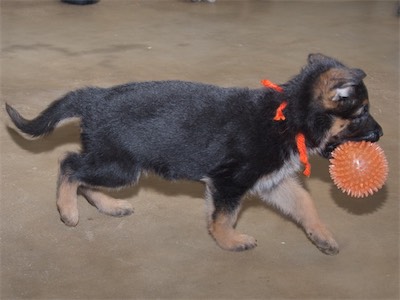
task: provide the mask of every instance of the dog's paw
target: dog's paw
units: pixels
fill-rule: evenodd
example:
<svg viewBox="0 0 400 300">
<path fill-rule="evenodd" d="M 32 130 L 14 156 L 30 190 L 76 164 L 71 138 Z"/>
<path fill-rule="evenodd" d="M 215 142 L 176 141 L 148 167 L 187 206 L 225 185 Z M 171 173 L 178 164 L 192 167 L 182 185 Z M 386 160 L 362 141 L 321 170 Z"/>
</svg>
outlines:
<svg viewBox="0 0 400 300">
<path fill-rule="evenodd" d="M 325 254 L 330 255 L 335 255 L 339 253 L 339 246 L 338 244 L 332 236 L 332 234 L 326 229 L 325 229 L 321 231 L 307 230 L 306 232 L 308 237 L 316 246 L 319 250 Z"/>
<path fill-rule="evenodd" d="M 122 200 L 118 200 L 114 202 L 113 201 L 113 205 L 101 210 L 100 211 L 108 215 L 114 216 L 117 217 L 121 217 L 125 216 L 130 215 L 134 212 L 134 210 L 132 206 L 128 201 Z"/>
<path fill-rule="evenodd" d="M 331 241 L 322 241 L 318 243 L 316 242 L 314 242 L 318 249 L 325 254 L 330 255 L 335 255 L 339 253 L 339 247 L 335 240 Z"/>
<path fill-rule="evenodd" d="M 244 234 L 236 234 L 234 235 L 229 237 L 222 240 L 217 240 L 218 245 L 223 249 L 225 250 L 234 251 L 242 251 L 251 249 L 256 247 L 257 246 L 257 242 L 255 238 L 251 236 Z"/>
<path fill-rule="evenodd" d="M 251 236 L 243 234 L 239 234 L 237 238 L 238 238 L 235 242 L 231 250 L 236 251 L 242 251 L 251 249 L 256 247 L 257 246 L 257 242 L 255 238 Z"/>
<path fill-rule="evenodd" d="M 73 227 L 77 226 L 77 225 L 79 221 L 79 214 L 77 210 L 67 210 L 63 209 L 63 211 L 60 211 L 60 218 L 63 223 L 68 226 Z"/>
</svg>

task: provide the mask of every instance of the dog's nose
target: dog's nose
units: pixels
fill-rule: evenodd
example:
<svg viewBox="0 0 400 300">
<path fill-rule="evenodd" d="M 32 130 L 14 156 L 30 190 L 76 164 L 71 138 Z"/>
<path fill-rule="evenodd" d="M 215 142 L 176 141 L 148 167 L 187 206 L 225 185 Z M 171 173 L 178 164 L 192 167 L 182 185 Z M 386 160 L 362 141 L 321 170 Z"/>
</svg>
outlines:
<svg viewBox="0 0 400 300">
<path fill-rule="evenodd" d="M 379 129 L 369 132 L 367 136 L 366 135 L 365 140 L 372 142 L 377 142 L 383 134 L 382 128 L 379 128 Z"/>
<path fill-rule="evenodd" d="M 378 141 L 381 136 L 382 138 L 383 134 L 383 130 L 381 126 L 377 124 L 377 128 L 375 130 L 376 140 L 374 141 Z"/>
<path fill-rule="evenodd" d="M 381 126 L 379 126 L 378 131 L 379 137 L 382 137 L 383 135 L 383 130 Z"/>
</svg>

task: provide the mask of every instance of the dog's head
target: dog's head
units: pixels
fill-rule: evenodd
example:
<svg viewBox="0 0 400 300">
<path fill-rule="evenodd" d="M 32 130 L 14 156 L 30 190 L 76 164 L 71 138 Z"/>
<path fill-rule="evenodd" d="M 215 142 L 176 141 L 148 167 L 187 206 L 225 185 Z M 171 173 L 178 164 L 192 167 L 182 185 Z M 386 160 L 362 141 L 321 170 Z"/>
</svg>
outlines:
<svg viewBox="0 0 400 300">
<path fill-rule="evenodd" d="M 339 145 L 348 141 L 367 141 L 376 142 L 383 134 L 381 126 L 376 122 L 369 112 L 369 104 L 368 93 L 363 81 L 366 75 L 361 69 L 348 68 L 341 63 L 334 59 L 320 54 L 310 54 L 308 60 L 308 65 L 306 68 L 311 69 L 313 74 L 318 74 L 311 81 L 311 90 L 312 106 L 322 114 L 329 124 L 325 136 L 325 140 L 320 153 L 325 157 L 330 157 L 332 151 Z M 318 120 L 312 126 L 318 126 Z"/>
</svg>

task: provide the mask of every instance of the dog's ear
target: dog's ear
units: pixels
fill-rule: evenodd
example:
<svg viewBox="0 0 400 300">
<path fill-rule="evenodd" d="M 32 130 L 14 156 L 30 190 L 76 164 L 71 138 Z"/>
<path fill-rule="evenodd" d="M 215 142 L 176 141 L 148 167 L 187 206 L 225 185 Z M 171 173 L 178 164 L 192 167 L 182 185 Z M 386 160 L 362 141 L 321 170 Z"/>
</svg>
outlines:
<svg viewBox="0 0 400 300">
<path fill-rule="evenodd" d="M 334 86 L 335 94 L 332 99 L 334 101 L 343 100 L 350 97 L 354 90 L 354 86 L 359 85 L 366 76 L 366 74 L 363 70 L 359 69 L 345 69 L 337 73 L 342 75 L 336 79 L 338 83 Z"/>
<path fill-rule="evenodd" d="M 348 99 L 354 99 L 354 96 L 367 98 L 368 96 L 365 86 L 360 89 L 359 87 L 364 84 L 362 81 L 366 76 L 365 72 L 360 69 L 353 69 L 342 66 L 334 67 L 323 73 L 320 76 L 316 81 L 314 85 L 314 97 L 321 100 L 324 107 L 328 109 L 335 109 Z M 365 90 L 365 92 L 357 96 L 356 92 L 358 93 L 363 90 Z"/>
<path fill-rule="evenodd" d="M 308 55 L 308 61 L 307 59 L 308 64 L 311 64 L 320 63 L 324 61 L 331 60 L 331 58 L 327 56 L 320 53 L 312 53 Z"/>
<path fill-rule="evenodd" d="M 346 66 L 337 60 L 333 58 L 320 53 L 312 53 L 308 55 L 308 65 L 310 66 L 314 66 L 318 67 L 319 66 L 324 66 L 321 68 L 337 68 L 341 67 L 343 68 Z"/>
</svg>

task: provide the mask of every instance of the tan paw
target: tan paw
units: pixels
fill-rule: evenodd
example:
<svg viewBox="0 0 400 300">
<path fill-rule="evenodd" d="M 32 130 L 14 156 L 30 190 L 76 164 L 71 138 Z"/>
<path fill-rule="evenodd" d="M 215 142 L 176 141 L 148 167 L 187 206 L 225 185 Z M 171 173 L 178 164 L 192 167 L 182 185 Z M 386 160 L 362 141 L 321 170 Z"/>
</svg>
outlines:
<svg viewBox="0 0 400 300">
<path fill-rule="evenodd" d="M 134 210 L 132 206 L 128 201 L 122 200 L 118 200 L 113 202 L 112 206 L 109 206 L 105 208 L 99 209 L 101 212 L 111 216 L 120 217 L 130 215 L 134 212 Z"/>
<path fill-rule="evenodd" d="M 335 240 L 332 235 L 327 229 L 323 228 L 318 228 L 318 230 L 309 229 L 307 230 L 306 231 L 308 238 L 315 244 L 317 248 L 325 254 L 330 255 L 335 255 L 339 253 L 339 246 L 337 242 Z"/>
<path fill-rule="evenodd" d="M 242 251 L 251 249 L 257 246 L 257 242 L 255 238 L 251 236 L 244 234 L 235 234 L 233 235 L 229 235 L 229 237 L 225 237 L 221 239 L 216 239 L 217 242 L 220 247 L 225 250 L 234 251 Z"/>
<path fill-rule="evenodd" d="M 73 227 L 77 226 L 77 225 L 79 221 L 79 214 L 77 209 L 72 209 L 68 210 L 66 209 L 61 210 L 63 211 L 59 210 L 61 220 L 65 225 Z"/>
</svg>

